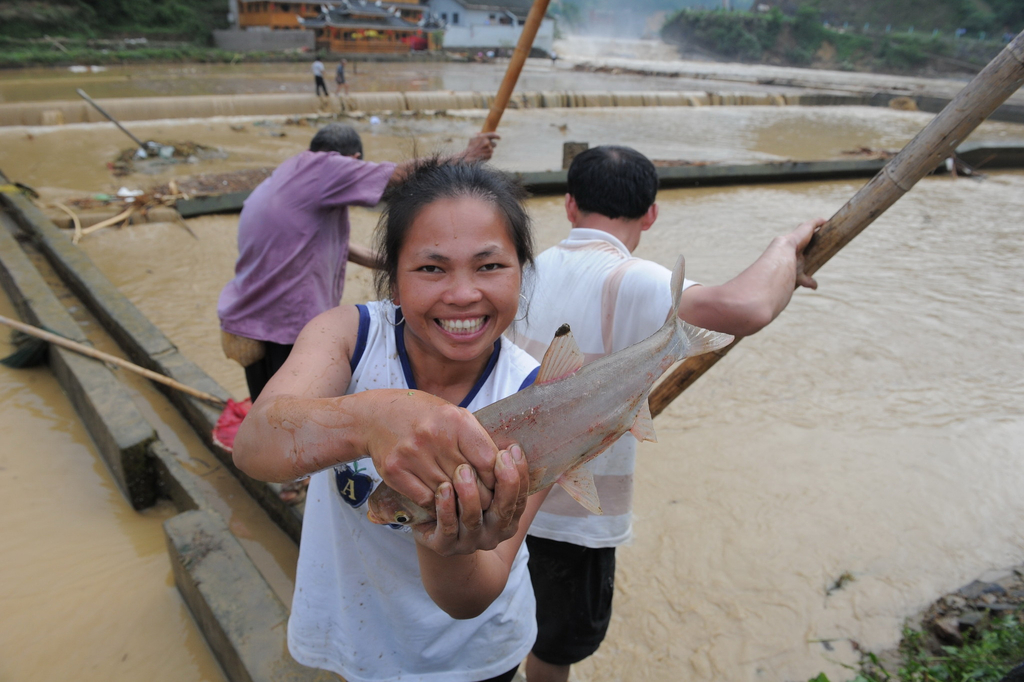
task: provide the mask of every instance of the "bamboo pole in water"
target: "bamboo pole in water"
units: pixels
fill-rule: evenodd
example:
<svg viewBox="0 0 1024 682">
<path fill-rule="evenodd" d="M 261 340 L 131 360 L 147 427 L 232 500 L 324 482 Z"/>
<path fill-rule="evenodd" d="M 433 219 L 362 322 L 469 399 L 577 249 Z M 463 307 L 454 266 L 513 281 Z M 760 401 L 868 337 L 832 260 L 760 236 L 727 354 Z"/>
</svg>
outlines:
<svg viewBox="0 0 1024 682">
<path fill-rule="evenodd" d="M 218 397 L 184 384 L 164 375 L 147 369 L 123 359 L 39 328 L 4 316 L 0 316 L 0 323 L 34 337 L 86 356 L 126 369 L 149 379 L 220 407 L 225 407 L 225 401 Z"/>
<path fill-rule="evenodd" d="M 81 88 L 76 89 L 77 94 L 85 100 L 135 142 L 139 148 L 146 150 L 145 144 L 129 131 L 118 121 L 87 95 Z"/>
<path fill-rule="evenodd" d="M 487 133 L 496 131 L 501 118 L 510 98 L 526 59 L 531 51 L 534 39 L 547 10 L 550 0 L 534 0 L 528 15 L 516 47 L 509 64 L 505 75 L 489 111 L 487 118 L 481 132 Z"/>
<path fill-rule="evenodd" d="M 812 239 L 805 252 L 804 271 L 811 275 L 907 192 L 923 177 L 939 166 L 973 130 L 1024 83 L 1024 32 L 1022 32 L 973 79 L 960 92 L 922 131 L 824 225 Z M 666 377 L 650 394 L 649 404 L 652 415 L 657 416 L 679 395 L 736 345 L 739 339 L 719 351 L 689 358 Z"/>
</svg>

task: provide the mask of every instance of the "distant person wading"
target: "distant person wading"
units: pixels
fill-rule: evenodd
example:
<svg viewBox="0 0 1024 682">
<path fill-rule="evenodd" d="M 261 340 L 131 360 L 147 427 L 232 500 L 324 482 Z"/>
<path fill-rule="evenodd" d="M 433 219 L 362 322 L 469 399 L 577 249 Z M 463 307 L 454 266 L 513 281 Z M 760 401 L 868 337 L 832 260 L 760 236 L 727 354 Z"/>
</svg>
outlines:
<svg viewBox="0 0 1024 682">
<path fill-rule="evenodd" d="M 343 58 L 336 67 L 335 80 L 336 86 L 335 95 L 339 95 L 341 90 L 344 89 L 345 95 L 348 96 L 349 92 L 349 88 L 346 82 L 345 71 L 346 62 Z"/>
<path fill-rule="evenodd" d="M 322 88 L 324 97 L 329 95 L 323 76 L 325 67 L 319 56 L 312 64 L 312 72 L 314 76 L 316 93 L 319 97 Z"/>
</svg>

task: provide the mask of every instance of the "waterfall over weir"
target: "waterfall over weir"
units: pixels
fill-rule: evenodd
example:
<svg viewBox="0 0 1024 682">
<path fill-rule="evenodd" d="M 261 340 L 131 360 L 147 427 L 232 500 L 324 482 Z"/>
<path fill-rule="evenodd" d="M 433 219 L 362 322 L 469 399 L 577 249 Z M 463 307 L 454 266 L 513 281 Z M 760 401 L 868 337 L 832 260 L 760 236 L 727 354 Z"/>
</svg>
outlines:
<svg viewBox="0 0 1024 682">
<path fill-rule="evenodd" d="M 114 98 L 97 100 L 98 104 L 119 121 L 128 121 L 236 116 L 311 115 L 349 112 L 422 111 L 488 109 L 494 94 L 468 91 L 355 92 L 350 96 L 321 98 L 306 94 L 211 95 L 197 96 Z M 649 107 L 654 106 L 709 106 L 713 105 L 768 106 L 849 104 L 868 104 L 870 97 L 820 94 L 775 94 L 750 92 L 669 91 L 599 92 L 541 91 L 514 94 L 509 108 Z M 30 126 L 101 122 L 107 120 L 85 101 L 50 101 L 0 104 L 0 126 Z"/>
</svg>

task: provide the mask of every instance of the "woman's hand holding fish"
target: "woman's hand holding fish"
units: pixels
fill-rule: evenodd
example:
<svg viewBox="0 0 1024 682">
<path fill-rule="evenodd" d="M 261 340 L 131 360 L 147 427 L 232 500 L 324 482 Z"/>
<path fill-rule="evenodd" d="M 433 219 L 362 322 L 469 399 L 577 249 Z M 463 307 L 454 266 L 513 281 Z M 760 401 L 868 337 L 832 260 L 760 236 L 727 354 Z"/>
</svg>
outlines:
<svg viewBox="0 0 1024 682">
<path fill-rule="evenodd" d="M 470 465 L 462 465 L 457 468 L 454 484 L 444 483 L 440 485 L 435 497 L 437 520 L 414 527 L 417 542 L 441 556 L 472 553 L 478 550 L 490 550 L 517 533 L 520 519 L 525 509 L 530 482 L 526 458 L 517 444 L 499 453 L 494 466 L 495 486 L 493 500 L 486 504 L 479 493 L 476 476 Z"/>
<path fill-rule="evenodd" d="M 456 483 L 456 492 L 460 484 L 455 472 L 461 465 L 468 465 L 478 473 L 481 485 L 476 485 L 477 475 L 471 477 L 483 510 L 491 505 L 490 491 L 495 485 L 495 461 L 498 451 L 489 435 L 471 413 L 440 398 L 421 391 L 395 390 L 372 391 L 385 402 L 380 403 L 381 412 L 388 418 L 367 421 L 366 447 L 380 476 L 393 489 L 405 495 L 422 507 L 431 508 L 435 502 L 435 493 L 441 490 L 441 485 Z"/>
<path fill-rule="evenodd" d="M 500 453 L 494 470 L 497 480 L 493 503 L 483 512 L 472 476 L 459 476 L 454 486 L 444 485 L 438 495 L 436 507 L 438 522 L 414 527 L 422 583 L 433 601 L 455 619 L 473 618 L 481 614 L 504 591 L 515 558 L 525 537 L 526 531 L 545 496 L 543 492 L 528 498 L 529 478 L 528 466 L 519 446 L 514 444 L 510 449 Z"/>
</svg>

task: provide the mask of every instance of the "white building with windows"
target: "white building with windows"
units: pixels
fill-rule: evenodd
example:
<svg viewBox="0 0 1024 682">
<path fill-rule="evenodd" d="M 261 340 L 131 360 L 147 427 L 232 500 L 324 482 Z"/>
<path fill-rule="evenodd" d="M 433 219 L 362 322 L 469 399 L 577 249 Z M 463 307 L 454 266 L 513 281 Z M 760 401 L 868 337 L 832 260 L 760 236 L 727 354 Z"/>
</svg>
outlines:
<svg viewBox="0 0 1024 682">
<path fill-rule="evenodd" d="M 432 20 L 436 20 L 445 30 L 443 47 L 447 50 L 460 50 L 477 51 L 515 48 L 532 4 L 531 0 L 427 0 Z M 545 16 L 534 40 L 533 53 L 541 52 L 546 56 L 552 52 L 554 36 L 554 19 Z"/>
</svg>

